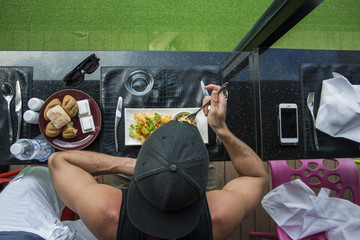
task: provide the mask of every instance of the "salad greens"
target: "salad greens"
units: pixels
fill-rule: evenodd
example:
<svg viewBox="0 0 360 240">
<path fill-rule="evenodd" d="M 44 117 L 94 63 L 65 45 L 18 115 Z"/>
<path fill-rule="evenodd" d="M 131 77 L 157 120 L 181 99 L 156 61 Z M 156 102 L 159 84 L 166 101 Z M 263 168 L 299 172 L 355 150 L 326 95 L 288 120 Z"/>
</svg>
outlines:
<svg viewBox="0 0 360 240">
<path fill-rule="evenodd" d="M 153 132 L 159 127 L 165 123 L 165 121 L 163 121 L 161 115 L 157 113 L 155 113 L 155 115 L 153 118 L 145 117 L 144 116 L 145 122 L 141 120 L 138 120 L 136 124 L 131 124 L 129 128 L 129 136 L 132 138 L 137 138 L 137 135 L 141 135 L 146 138 L 151 135 L 152 131 Z"/>
</svg>

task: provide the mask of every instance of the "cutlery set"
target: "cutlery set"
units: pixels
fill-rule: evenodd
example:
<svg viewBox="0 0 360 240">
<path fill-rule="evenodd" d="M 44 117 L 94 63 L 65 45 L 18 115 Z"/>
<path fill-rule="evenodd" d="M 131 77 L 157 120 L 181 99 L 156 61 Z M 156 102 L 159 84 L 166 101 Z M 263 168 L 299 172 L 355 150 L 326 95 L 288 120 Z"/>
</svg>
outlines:
<svg viewBox="0 0 360 240">
<path fill-rule="evenodd" d="M 17 79 L 16 84 L 15 93 L 12 86 L 8 82 L 4 82 L 1 87 L 2 94 L 4 98 L 7 102 L 7 110 L 9 129 L 9 141 L 11 145 L 14 141 L 14 138 L 12 122 L 11 111 L 11 103 L 15 96 L 15 111 L 17 118 L 17 125 L 18 125 L 17 129 L 16 140 L 20 139 L 21 132 L 22 114 L 22 101 L 21 90 L 20 81 L 18 80 Z"/>
</svg>

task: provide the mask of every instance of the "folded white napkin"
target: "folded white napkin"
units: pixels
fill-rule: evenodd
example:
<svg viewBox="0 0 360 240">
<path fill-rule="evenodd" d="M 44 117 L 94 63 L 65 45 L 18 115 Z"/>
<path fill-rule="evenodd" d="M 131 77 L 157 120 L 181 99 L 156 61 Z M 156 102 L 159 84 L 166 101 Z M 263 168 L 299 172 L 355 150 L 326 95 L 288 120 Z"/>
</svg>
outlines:
<svg viewBox="0 0 360 240">
<path fill-rule="evenodd" d="M 360 143 L 360 85 L 353 85 L 343 76 L 337 73 L 333 73 L 333 78 L 322 81 L 322 87 L 320 105 L 316 119 L 316 128 L 323 132 L 335 137 L 343 137 Z"/>
<path fill-rule="evenodd" d="M 285 183 L 274 189 L 265 196 L 261 202 L 264 208 L 279 226 L 293 239 L 301 239 L 321 232 L 325 232 L 329 240 L 348 239 L 346 240 L 359 239 L 360 233 L 360 207 L 353 203 L 344 199 L 329 197 L 330 189 L 322 188 L 318 196 L 304 183 L 298 179 L 291 182 Z"/>
</svg>

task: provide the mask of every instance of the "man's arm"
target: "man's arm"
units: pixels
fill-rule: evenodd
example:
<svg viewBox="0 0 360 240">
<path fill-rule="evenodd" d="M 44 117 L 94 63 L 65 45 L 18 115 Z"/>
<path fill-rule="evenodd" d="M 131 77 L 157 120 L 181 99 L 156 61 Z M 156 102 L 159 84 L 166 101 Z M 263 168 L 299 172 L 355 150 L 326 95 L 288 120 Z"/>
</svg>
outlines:
<svg viewBox="0 0 360 240">
<path fill-rule="evenodd" d="M 107 174 L 120 173 L 132 175 L 133 173 L 136 160 L 131 158 L 121 158 L 99 153 L 84 151 L 68 151 L 66 152 L 57 152 L 51 155 L 48 161 L 48 165 L 53 183 L 58 194 L 62 200 L 67 206 L 78 214 L 89 229 L 98 239 L 115 239 L 117 229 L 122 197 L 122 191 L 108 185 L 98 184 L 93 176 L 103 174 Z"/>
<path fill-rule="evenodd" d="M 207 196 L 213 223 L 213 235 L 214 239 L 226 239 L 240 224 L 248 212 L 255 208 L 259 201 L 263 190 L 268 180 L 268 176 L 263 163 L 254 151 L 247 145 L 230 132 L 225 122 L 226 116 L 226 109 L 227 103 L 225 97 L 222 93 L 219 94 L 213 91 L 211 97 L 211 108 L 203 111 L 207 115 L 209 124 L 222 141 L 229 155 L 234 167 L 240 176 L 227 183 L 222 190 L 208 192 Z M 220 86 L 208 85 L 207 88 L 217 90 Z"/>
<path fill-rule="evenodd" d="M 61 154 L 61 158 L 71 164 L 76 166 L 93 175 L 110 174 L 116 174 L 120 173 L 129 175 L 133 175 L 136 159 L 132 158 L 112 156 L 110 155 L 95 152 L 85 151 L 68 151 L 64 152 L 57 152 L 53 154 L 50 158 L 52 158 L 58 154 Z"/>
</svg>

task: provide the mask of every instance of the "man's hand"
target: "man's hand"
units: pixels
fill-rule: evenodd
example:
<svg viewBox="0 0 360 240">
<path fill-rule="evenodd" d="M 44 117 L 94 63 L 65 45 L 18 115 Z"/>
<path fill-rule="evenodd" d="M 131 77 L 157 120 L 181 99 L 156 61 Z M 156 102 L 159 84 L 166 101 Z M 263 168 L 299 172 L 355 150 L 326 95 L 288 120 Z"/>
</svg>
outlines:
<svg viewBox="0 0 360 240">
<path fill-rule="evenodd" d="M 223 91 L 219 93 L 217 92 L 220 88 L 220 86 L 212 84 L 205 86 L 205 89 L 210 90 L 212 90 L 211 97 L 211 102 L 209 106 L 204 108 L 204 113 L 208 118 L 208 122 L 211 127 L 214 131 L 215 133 L 220 134 L 221 131 L 227 128 L 226 125 L 226 121 L 225 123 L 226 118 L 227 102 L 224 94 Z M 205 103 L 209 98 L 210 97 L 205 97 L 203 101 Z"/>
</svg>

